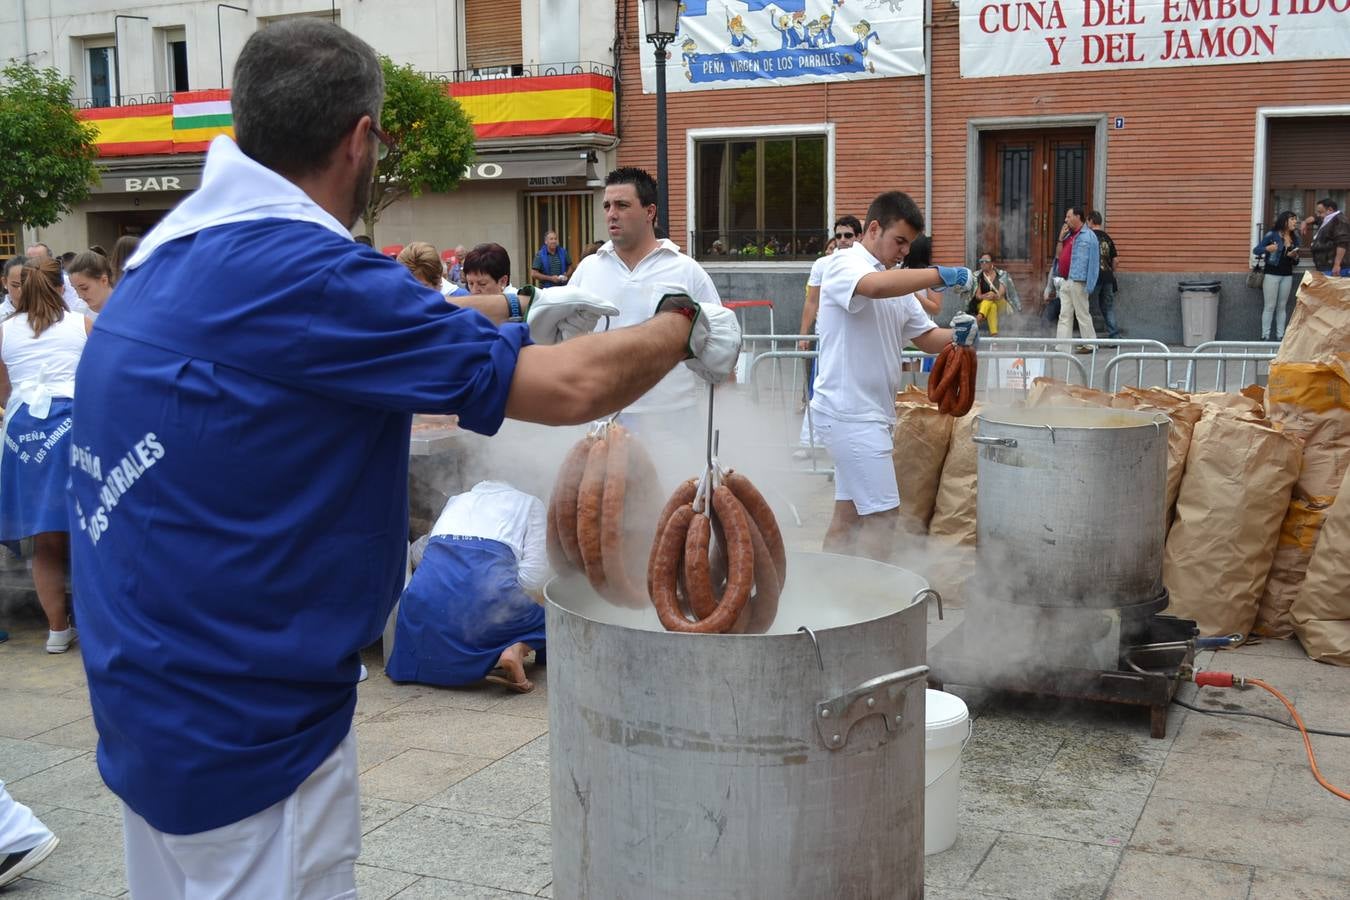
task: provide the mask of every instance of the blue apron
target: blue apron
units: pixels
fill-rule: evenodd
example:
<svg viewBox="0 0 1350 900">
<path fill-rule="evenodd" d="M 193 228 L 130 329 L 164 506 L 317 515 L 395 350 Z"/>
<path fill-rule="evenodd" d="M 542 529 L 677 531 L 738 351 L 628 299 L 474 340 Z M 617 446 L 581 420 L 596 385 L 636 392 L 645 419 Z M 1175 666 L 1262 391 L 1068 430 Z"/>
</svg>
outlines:
<svg viewBox="0 0 1350 900">
<path fill-rule="evenodd" d="M 519 586 L 517 561 L 511 547 L 490 539 L 439 536 L 430 540 L 421 563 L 400 599 L 393 653 L 386 665 L 386 673 L 393 681 L 458 686 L 476 683 L 492 670 L 504 649 L 522 641 L 537 651 L 537 660 L 544 661 L 545 611 Z"/>
</svg>

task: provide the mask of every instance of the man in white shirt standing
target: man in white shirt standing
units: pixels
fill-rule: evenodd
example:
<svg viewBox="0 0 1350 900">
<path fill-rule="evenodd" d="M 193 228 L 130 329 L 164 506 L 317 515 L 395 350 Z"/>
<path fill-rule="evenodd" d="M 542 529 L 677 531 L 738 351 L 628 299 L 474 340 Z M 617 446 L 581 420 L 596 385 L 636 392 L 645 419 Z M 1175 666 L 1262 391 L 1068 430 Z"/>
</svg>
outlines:
<svg viewBox="0 0 1350 900">
<path fill-rule="evenodd" d="M 709 275 L 672 241 L 656 237 L 657 185 L 650 174 L 636 167 L 620 167 L 607 174 L 603 204 L 609 239 L 597 252 L 579 262 L 569 281 L 570 287 L 615 304 L 621 311 L 611 326 L 624 327 L 651 319 L 661 298 L 668 294 L 685 294 L 700 303 L 722 303 Z M 683 439 L 702 434 L 697 407 L 704 394 L 704 384 L 683 368 L 676 368 L 622 413 L 619 421 L 646 440 L 649 447 L 666 437 Z"/>
<path fill-rule="evenodd" d="M 923 351 L 935 354 L 954 341 L 973 346 L 975 318 L 965 315 L 954 317 L 952 329 L 937 328 L 913 293 L 933 287 L 964 287 L 974 280 L 970 269 L 958 267 L 896 268 L 924 227 L 923 215 L 909 195 L 896 191 L 879 195 L 869 206 L 862 236 L 853 246 L 830 255 L 823 275 L 817 324 L 821 347 L 811 408 L 815 428 L 835 463 L 835 508 L 824 542 L 825 551 L 886 561 L 890 554 L 900 501 L 892 460 L 895 395 L 900 386 L 902 349 L 911 342 Z"/>
<path fill-rule="evenodd" d="M 862 225 L 854 215 L 844 215 L 835 220 L 831 240 L 835 246 L 831 249 L 827 246 L 826 254 L 815 260 L 809 272 L 799 334 L 808 335 L 814 332 L 819 307 L 820 289 L 826 264 L 833 253 L 851 247 L 856 239 L 861 236 Z M 809 415 L 804 415 L 801 427 L 800 442 L 803 448 L 814 448 L 818 443 L 811 431 Z M 816 372 L 816 365 L 813 359 L 808 366 L 805 403 L 809 403 Z M 803 351 L 818 349 L 816 341 L 803 340 L 798 342 L 798 349 Z M 804 458 L 806 451 L 797 451 Z"/>
</svg>

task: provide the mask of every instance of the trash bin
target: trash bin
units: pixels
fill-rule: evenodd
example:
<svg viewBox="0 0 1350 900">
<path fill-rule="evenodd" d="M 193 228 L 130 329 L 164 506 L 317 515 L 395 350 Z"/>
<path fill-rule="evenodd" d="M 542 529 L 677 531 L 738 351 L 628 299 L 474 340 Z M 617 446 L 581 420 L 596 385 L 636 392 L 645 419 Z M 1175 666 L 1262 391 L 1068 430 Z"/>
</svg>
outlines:
<svg viewBox="0 0 1350 900">
<path fill-rule="evenodd" d="M 1185 281 L 1177 283 L 1180 291 L 1183 331 L 1183 345 L 1187 347 L 1195 347 L 1203 343 L 1214 340 L 1216 335 L 1219 303 L 1220 283 L 1216 281 Z"/>
</svg>

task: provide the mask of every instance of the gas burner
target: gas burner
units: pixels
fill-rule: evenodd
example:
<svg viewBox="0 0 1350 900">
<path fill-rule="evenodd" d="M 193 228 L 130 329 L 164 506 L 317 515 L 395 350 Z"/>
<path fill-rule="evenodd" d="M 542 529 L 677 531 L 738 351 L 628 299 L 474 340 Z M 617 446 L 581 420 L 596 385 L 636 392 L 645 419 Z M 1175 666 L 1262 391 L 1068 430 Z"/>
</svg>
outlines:
<svg viewBox="0 0 1350 900">
<path fill-rule="evenodd" d="M 1018 606 L 1013 604 L 974 604 L 967 610 L 967 620 L 929 650 L 929 685 L 940 690 L 944 684 L 971 685 L 1024 694 L 1148 707 L 1150 711 L 1150 733 L 1153 738 L 1165 738 L 1168 707 L 1180 684 L 1179 674 L 1192 670 L 1198 631 L 1195 621 L 1155 613 L 1168 602 L 1165 590 L 1160 598 L 1115 610 Z"/>
</svg>

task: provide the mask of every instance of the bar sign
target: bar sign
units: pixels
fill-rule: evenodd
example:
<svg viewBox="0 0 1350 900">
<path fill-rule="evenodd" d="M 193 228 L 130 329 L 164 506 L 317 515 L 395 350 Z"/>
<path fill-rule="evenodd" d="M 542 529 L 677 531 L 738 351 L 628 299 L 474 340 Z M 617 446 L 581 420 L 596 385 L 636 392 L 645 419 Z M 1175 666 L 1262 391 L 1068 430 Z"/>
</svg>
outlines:
<svg viewBox="0 0 1350 900">
<path fill-rule="evenodd" d="M 528 187 L 566 187 L 568 180 L 567 176 L 532 176 L 527 179 Z"/>
</svg>

